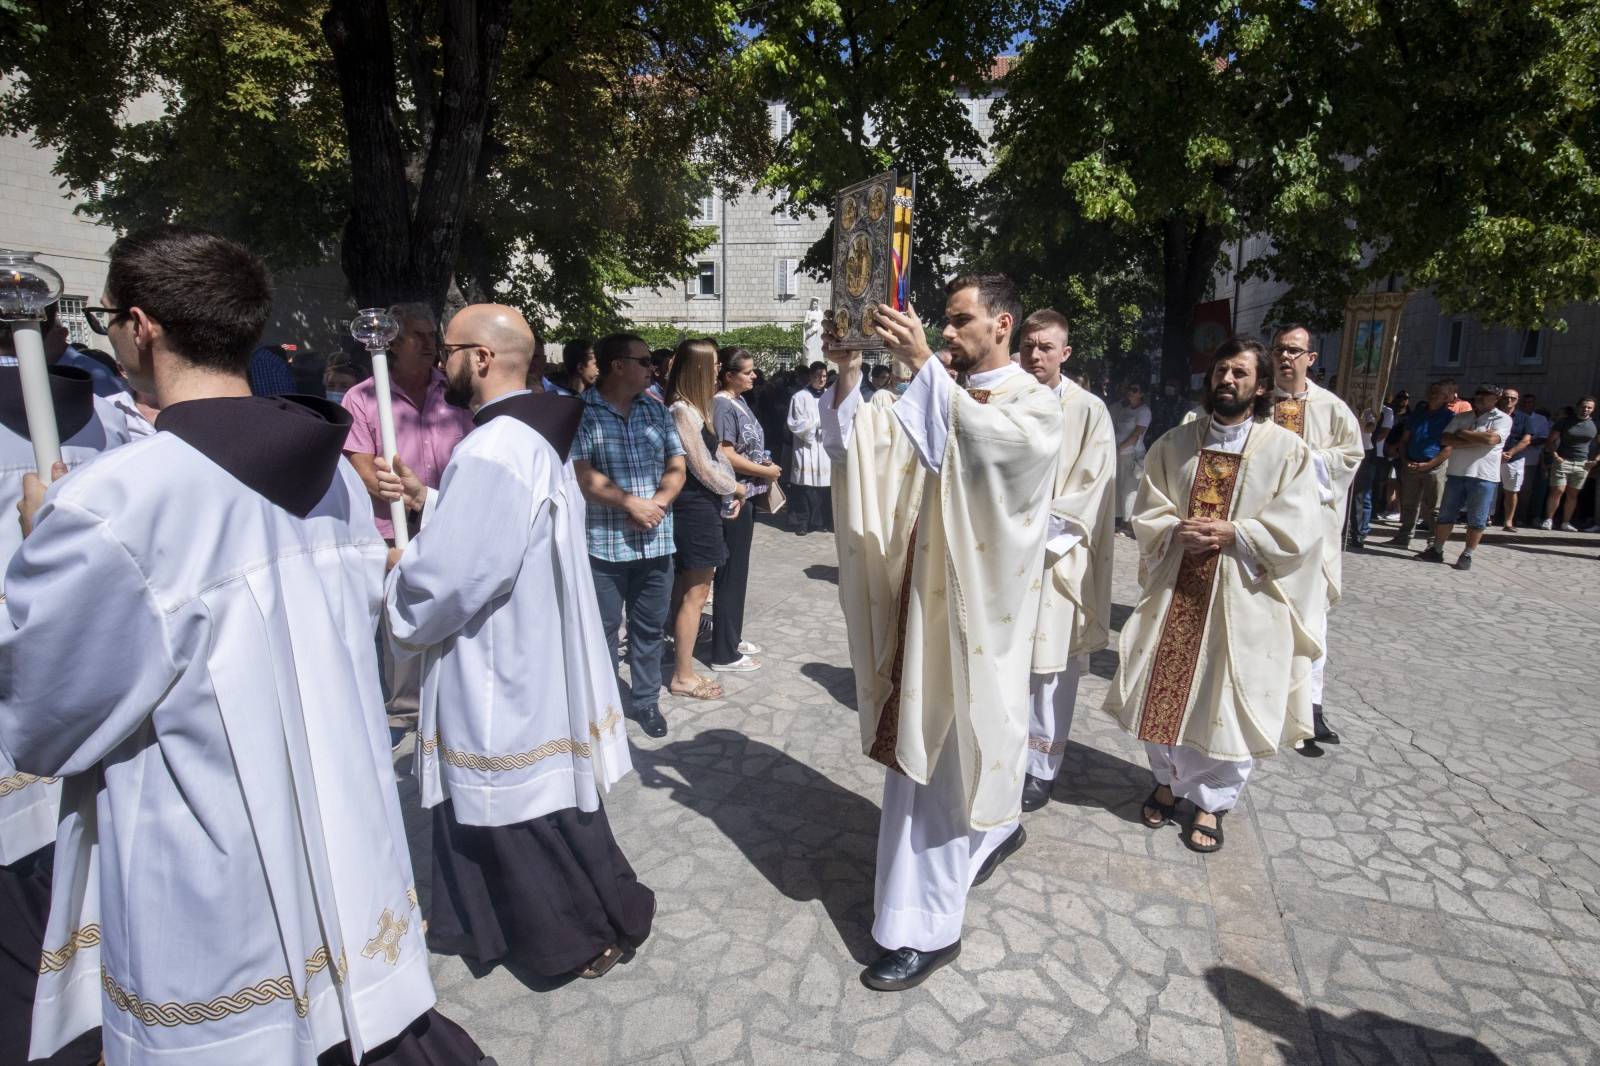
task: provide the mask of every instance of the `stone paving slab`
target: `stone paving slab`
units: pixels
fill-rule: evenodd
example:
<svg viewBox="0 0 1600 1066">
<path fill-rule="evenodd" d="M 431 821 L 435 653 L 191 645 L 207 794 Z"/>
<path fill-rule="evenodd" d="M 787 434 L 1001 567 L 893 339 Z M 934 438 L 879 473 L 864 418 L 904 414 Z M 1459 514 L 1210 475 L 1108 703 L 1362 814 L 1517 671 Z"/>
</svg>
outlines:
<svg viewBox="0 0 1600 1066">
<path fill-rule="evenodd" d="M 1029 844 L 971 897 L 962 957 L 918 989 L 894 996 L 867 991 L 857 975 L 871 957 L 873 851 L 883 771 L 861 756 L 831 539 L 757 527 L 746 637 L 765 645 L 760 672 L 720 676 L 728 697 L 712 702 L 666 699 L 671 732 L 658 742 L 633 731 L 637 771 L 606 800 L 614 833 L 660 904 L 653 938 L 602 981 L 530 986 L 502 967 L 477 976 L 456 958 L 434 959 L 441 1006 L 504 1065 L 937 1063 L 1140 1064 L 1600 1063 L 1600 850 L 1591 834 L 1600 776 L 1600 713 L 1594 645 L 1600 630 L 1600 543 L 1485 545 L 1469 575 L 1381 548 L 1346 558 L 1346 600 L 1332 616 L 1328 711 L 1346 742 L 1318 761 L 1285 754 L 1257 768 L 1221 853 L 1204 858 L 1181 848 L 1175 827 L 1150 833 L 1136 819 L 1149 783 L 1138 745 L 1098 710 L 1117 660 L 1113 651 L 1092 658 L 1055 802 L 1027 818 Z M 430 843 L 413 784 L 403 778 L 402 795 L 424 898 Z M 1136 593 L 1131 542 L 1119 541 L 1115 590 L 1119 625 Z"/>
</svg>

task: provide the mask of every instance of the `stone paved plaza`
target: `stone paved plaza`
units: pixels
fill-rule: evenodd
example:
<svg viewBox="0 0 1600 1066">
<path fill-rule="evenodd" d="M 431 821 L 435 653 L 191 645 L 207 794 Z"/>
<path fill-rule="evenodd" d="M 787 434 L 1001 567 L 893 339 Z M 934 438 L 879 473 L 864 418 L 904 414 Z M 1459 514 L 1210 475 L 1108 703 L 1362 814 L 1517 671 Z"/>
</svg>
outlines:
<svg viewBox="0 0 1600 1066">
<path fill-rule="evenodd" d="M 1138 824 L 1138 803 L 1150 786 L 1137 745 L 1098 710 L 1116 654 L 1095 655 L 1053 804 L 1025 818 L 1030 841 L 970 898 L 962 957 L 913 992 L 870 993 L 857 978 L 870 958 L 874 845 L 883 771 L 861 756 L 830 535 L 801 538 L 758 525 L 746 637 L 767 646 L 759 673 L 723 676 L 726 701 L 665 700 L 671 734 L 657 742 L 632 730 L 637 771 L 607 801 L 616 836 L 660 904 L 653 938 L 602 980 L 538 987 L 501 968 L 476 977 L 456 958 L 435 959 L 441 1003 L 502 1065 L 929 1063 L 1440 1063 L 1600 1063 L 1600 842 L 1600 711 L 1595 650 L 1600 628 L 1600 537 L 1485 545 L 1470 575 L 1381 548 L 1346 559 L 1346 600 L 1333 616 L 1327 709 L 1346 742 L 1318 761 L 1286 753 L 1258 767 L 1220 853 L 1207 859 L 1183 849 L 1173 826 L 1152 833 Z M 427 826 L 408 777 L 402 783 L 421 889 L 427 892 Z M 1119 624 L 1135 595 L 1133 542 L 1119 541 L 1115 595 Z"/>
</svg>

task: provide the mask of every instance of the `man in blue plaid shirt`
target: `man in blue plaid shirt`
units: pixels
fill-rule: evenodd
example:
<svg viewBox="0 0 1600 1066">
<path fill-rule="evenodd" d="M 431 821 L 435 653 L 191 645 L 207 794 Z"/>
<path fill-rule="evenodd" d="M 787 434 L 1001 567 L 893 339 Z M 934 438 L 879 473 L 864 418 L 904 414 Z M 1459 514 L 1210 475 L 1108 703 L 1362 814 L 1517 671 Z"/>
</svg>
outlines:
<svg viewBox="0 0 1600 1066">
<path fill-rule="evenodd" d="M 685 454 L 668 409 L 644 393 L 652 380 L 649 346 L 635 334 L 613 334 L 602 339 L 594 348 L 600 378 L 582 397 L 585 409 L 571 455 L 579 485 L 587 501 L 588 550 L 601 614 L 614 663 L 617 658 L 617 638 L 624 610 L 628 619 L 631 698 L 628 713 L 650 737 L 664 737 L 668 727 L 659 710 L 662 641 L 672 588 L 674 544 L 671 505 L 685 481 Z"/>
</svg>

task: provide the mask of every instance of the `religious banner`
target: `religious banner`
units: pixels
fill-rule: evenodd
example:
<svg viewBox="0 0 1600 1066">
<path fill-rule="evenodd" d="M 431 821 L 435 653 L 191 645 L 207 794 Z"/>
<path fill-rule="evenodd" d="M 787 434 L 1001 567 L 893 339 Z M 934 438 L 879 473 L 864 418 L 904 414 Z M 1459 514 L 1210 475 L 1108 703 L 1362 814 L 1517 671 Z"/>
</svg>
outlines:
<svg viewBox="0 0 1600 1066">
<path fill-rule="evenodd" d="M 1203 374 L 1208 368 L 1211 354 L 1232 335 L 1231 301 L 1225 298 L 1195 305 L 1191 316 L 1190 339 L 1192 373 Z"/>
<path fill-rule="evenodd" d="M 914 186 L 900 186 L 894 169 L 840 191 L 834 209 L 834 247 L 830 317 L 834 332 L 844 348 L 859 350 L 883 348 L 871 324 L 873 313 L 880 302 L 901 311 L 909 307 L 909 274 Z"/>
<path fill-rule="evenodd" d="M 1335 392 L 1346 402 L 1360 420 L 1370 414 L 1375 418 L 1382 407 L 1398 350 L 1398 339 L 1401 314 L 1410 294 L 1406 292 L 1360 293 L 1347 301 Z"/>
</svg>

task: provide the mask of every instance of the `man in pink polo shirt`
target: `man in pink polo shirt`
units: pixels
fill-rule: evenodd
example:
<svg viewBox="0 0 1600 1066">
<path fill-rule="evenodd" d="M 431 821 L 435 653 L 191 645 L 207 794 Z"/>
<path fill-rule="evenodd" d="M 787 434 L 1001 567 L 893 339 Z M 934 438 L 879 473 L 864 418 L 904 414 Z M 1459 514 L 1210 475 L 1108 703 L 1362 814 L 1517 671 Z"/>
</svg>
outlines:
<svg viewBox="0 0 1600 1066">
<path fill-rule="evenodd" d="M 401 332 L 391 344 L 389 354 L 392 402 L 398 459 L 428 486 L 437 488 L 456 444 L 473 428 L 470 411 L 452 406 L 444 400 L 445 376 L 436 366 L 437 322 L 430 307 L 421 303 L 396 304 L 390 311 L 401 325 Z M 388 502 L 379 495 L 375 461 L 382 451 L 374 379 L 368 378 L 347 391 L 341 403 L 354 417 L 344 450 L 372 496 L 377 527 L 381 535 L 392 543 L 394 535 Z"/>
</svg>

